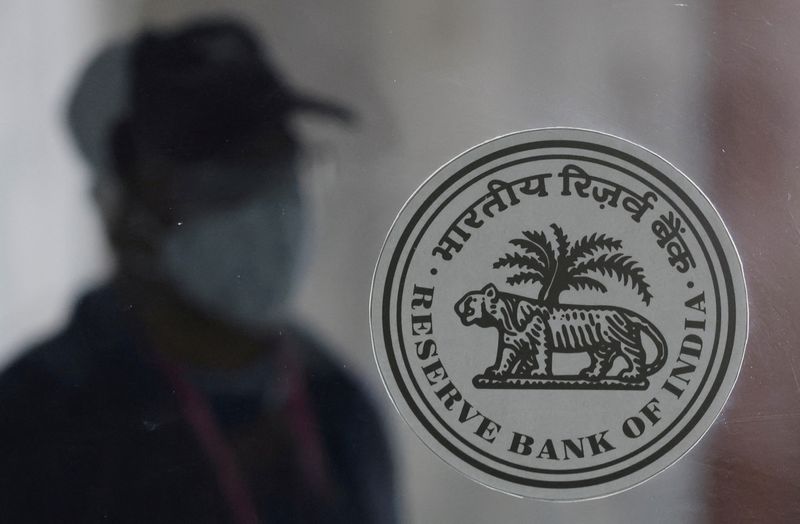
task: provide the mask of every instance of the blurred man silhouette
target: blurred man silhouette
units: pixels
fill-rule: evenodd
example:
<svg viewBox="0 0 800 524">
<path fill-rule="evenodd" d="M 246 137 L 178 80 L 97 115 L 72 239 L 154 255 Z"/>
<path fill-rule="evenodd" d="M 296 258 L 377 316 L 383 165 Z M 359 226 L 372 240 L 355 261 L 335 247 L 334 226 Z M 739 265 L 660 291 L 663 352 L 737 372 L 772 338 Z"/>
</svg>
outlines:
<svg viewBox="0 0 800 524">
<path fill-rule="evenodd" d="M 26 353 L 0 377 L 0 438 L 2 442 L 0 508 L 3 522 L 394 522 L 393 482 L 389 451 L 376 413 L 356 383 L 311 338 L 289 322 L 284 308 L 301 258 L 304 214 L 297 173 L 301 146 L 288 121 L 293 113 L 306 110 L 346 122 L 350 113 L 334 105 L 302 96 L 289 89 L 263 56 L 254 38 L 234 21 L 205 21 L 162 32 L 147 32 L 101 53 L 82 75 L 69 106 L 69 122 L 78 145 L 96 172 L 98 198 L 118 264 L 112 283 L 82 298 L 66 330 Z"/>
</svg>

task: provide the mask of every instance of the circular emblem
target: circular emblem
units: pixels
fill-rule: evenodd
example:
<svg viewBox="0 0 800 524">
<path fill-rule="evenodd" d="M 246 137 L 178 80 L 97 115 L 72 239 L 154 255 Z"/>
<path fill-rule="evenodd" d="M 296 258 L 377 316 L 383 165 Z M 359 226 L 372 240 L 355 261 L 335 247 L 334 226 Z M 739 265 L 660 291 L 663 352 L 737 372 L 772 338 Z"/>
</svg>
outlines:
<svg viewBox="0 0 800 524">
<path fill-rule="evenodd" d="M 671 164 L 642 147 L 610 135 L 583 130 L 554 128 L 515 133 L 486 142 L 453 159 L 423 183 L 401 210 L 385 242 L 374 274 L 370 309 L 373 349 L 384 383 L 399 412 L 425 444 L 448 463 L 480 483 L 513 494 L 553 500 L 576 500 L 608 495 L 636 485 L 666 468 L 689 450 L 710 427 L 731 392 L 743 359 L 747 330 L 747 299 L 740 260 L 723 222 L 701 191 Z"/>
</svg>

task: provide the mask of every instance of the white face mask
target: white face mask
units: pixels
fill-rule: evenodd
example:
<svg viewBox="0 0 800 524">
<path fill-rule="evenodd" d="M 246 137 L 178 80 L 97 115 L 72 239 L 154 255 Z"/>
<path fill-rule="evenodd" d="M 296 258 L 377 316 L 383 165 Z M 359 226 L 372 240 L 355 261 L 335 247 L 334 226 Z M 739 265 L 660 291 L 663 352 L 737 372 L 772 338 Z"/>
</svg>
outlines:
<svg viewBox="0 0 800 524">
<path fill-rule="evenodd" d="M 226 209 L 184 222 L 166 233 L 161 249 L 160 262 L 164 275 L 182 298 L 210 316 L 255 333 L 261 332 L 283 320 L 287 301 L 297 274 L 304 240 L 303 220 L 298 187 L 292 182 L 285 182 L 254 195 L 246 202 L 235 208 Z"/>
</svg>

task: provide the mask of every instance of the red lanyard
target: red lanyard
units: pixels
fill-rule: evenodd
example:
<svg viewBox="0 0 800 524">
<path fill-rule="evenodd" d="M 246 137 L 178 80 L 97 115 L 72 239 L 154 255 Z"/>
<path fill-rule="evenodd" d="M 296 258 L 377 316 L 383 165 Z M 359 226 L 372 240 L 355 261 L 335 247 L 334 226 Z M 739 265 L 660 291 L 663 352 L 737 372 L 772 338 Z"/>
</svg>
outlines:
<svg viewBox="0 0 800 524">
<path fill-rule="evenodd" d="M 257 524 L 259 520 L 251 491 L 243 476 L 235 455 L 216 421 L 208 403 L 201 393 L 185 379 L 180 368 L 155 354 L 155 362 L 165 375 L 174 390 L 183 416 L 191 428 L 202 449 L 212 464 L 219 488 L 237 524 Z M 327 502 L 332 495 L 331 486 L 328 476 L 326 460 L 316 418 L 314 414 L 303 374 L 297 357 L 292 350 L 296 348 L 280 351 L 279 368 L 284 371 L 289 389 L 285 408 L 289 428 L 295 440 L 302 477 L 311 491 Z"/>
<path fill-rule="evenodd" d="M 218 485 L 232 513 L 232 517 L 237 524 L 257 524 L 259 521 L 251 493 L 237 463 L 235 455 L 226 441 L 215 420 L 208 404 L 199 392 L 185 380 L 180 370 L 174 365 L 158 357 L 157 362 L 173 387 L 183 416 L 192 429 L 203 451 L 210 461 L 215 472 Z"/>
</svg>

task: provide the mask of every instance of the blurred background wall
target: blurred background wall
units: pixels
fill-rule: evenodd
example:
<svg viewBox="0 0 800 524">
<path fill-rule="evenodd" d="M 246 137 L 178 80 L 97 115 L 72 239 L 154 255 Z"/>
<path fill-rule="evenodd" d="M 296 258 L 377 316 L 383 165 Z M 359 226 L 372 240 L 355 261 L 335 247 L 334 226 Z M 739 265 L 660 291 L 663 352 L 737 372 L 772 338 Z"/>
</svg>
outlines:
<svg viewBox="0 0 800 524">
<path fill-rule="evenodd" d="M 646 146 L 674 163 L 706 190 L 714 189 L 710 172 L 717 145 L 715 135 L 714 74 L 720 63 L 714 4 L 622 1 L 551 2 L 447 0 L 342 0 L 338 2 L 223 0 L 38 1 L 0 0 L 0 356 L 2 363 L 64 321 L 76 294 L 108 273 L 110 264 L 90 197 L 88 170 L 72 147 L 62 122 L 64 97 L 83 63 L 101 46 L 144 25 L 171 24 L 200 14 L 224 14 L 244 18 L 262 35 L 275 61 L 295 85 L 339 100 L 357 110 L 361 123 L 349 131 L 310 121 L 299 122 L 310 145 L 306 184 L 313 211 L 313 257 L 296 300 L 296 309 L 370 386 L 390 428 L 399 468 L 405 520 L 412 522 L 703 522 L 709 517 L 705 507 L 707 442 L 674 467 L 641 487 L 605 500 L 564 505 L 517 500 L 476 485 L 434 458 L 397 416 L 382 389 L 370 348 L 367 303 L 372 272 L 383 238 L 407 196 L 436 168 L 467 148 L 498 135 L 521 129 L 558 125 L 591 128 L 616 134 Z"/>
<path fill-rule="evenodd" d="M 3 0 L 0 4 L 0 164 L 0 322 L 0 361 L 4 364 L 33 339 L 40 337 L 65 321 L 75 294 L 103 276 L 109 268 L 108 258 L 89 193 L 89 182 L 84 165 L 76 153 L 63 123 L 64 105 L 69 88 L 83 64 L 108 39 L 133 27 L 137 19 L 138 4 L 130 3 L 111 3 L 100 0 L 43 1 Z"/>
</svg>

